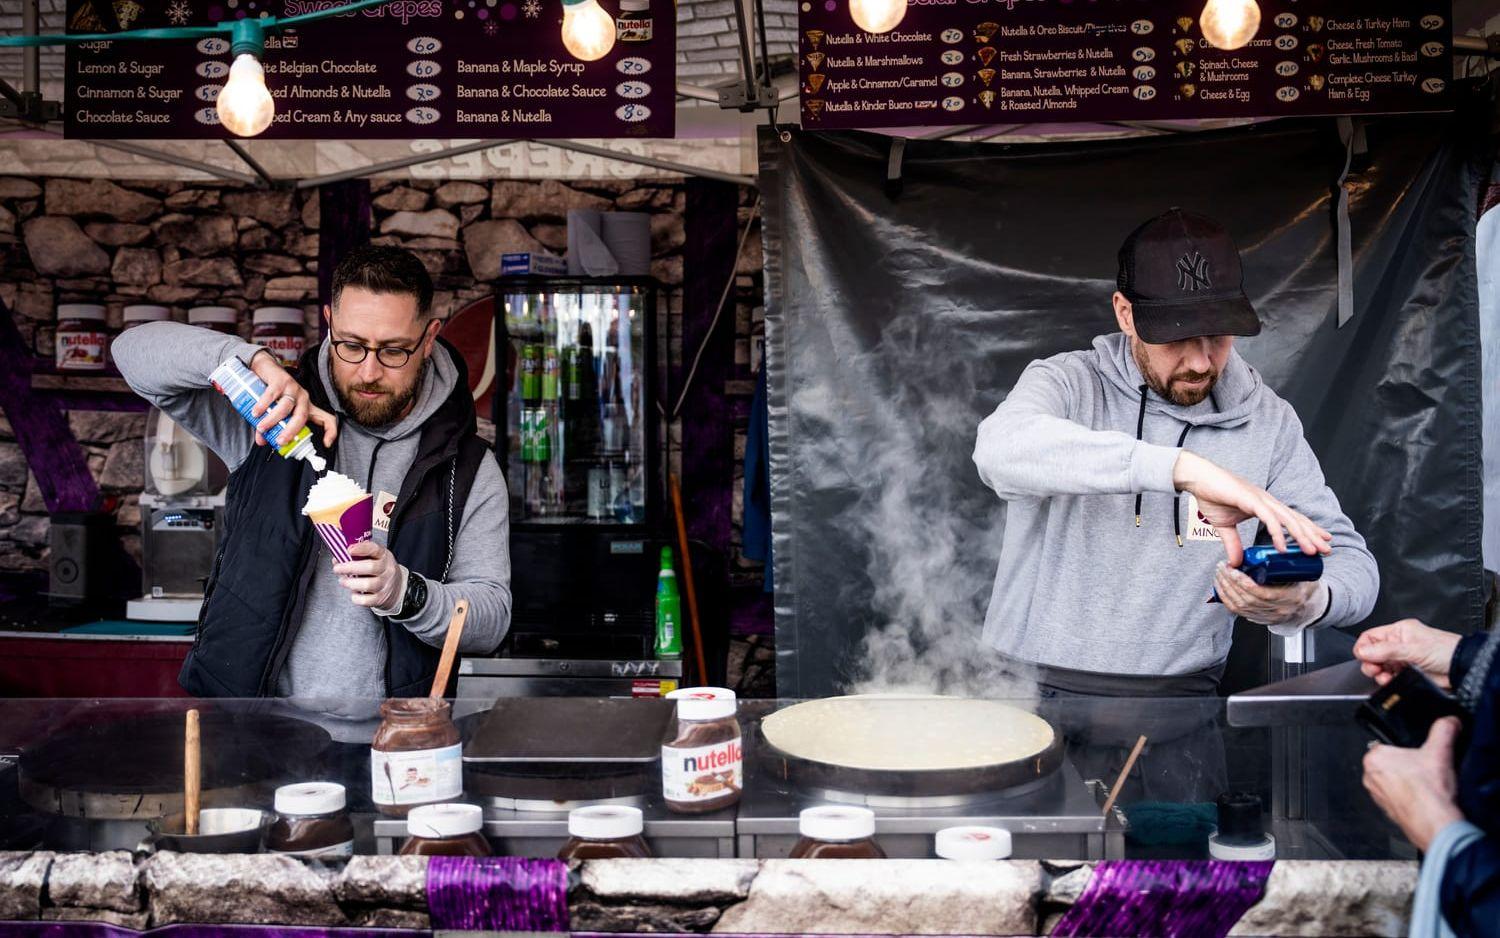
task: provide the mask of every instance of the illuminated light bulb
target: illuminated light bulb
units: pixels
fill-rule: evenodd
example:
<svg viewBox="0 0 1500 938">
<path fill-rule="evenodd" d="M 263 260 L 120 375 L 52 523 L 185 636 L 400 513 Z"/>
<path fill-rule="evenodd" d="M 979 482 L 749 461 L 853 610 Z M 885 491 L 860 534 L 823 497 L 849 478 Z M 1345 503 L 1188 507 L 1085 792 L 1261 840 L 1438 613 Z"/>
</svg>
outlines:
<svg viewBox="0 0 1500 938">
<path fill-rule="evenodd" d="M 274 101 L 265 84 L 264 71 L 258 59 L 252 53 L 241 53 L 235 59 L 230 69 L 229 78 L 217 98 L 216 109 L 221 123 L 231 132 L 243 138 L 261 134 L 272 122 L 275 111 Z"/>
<path fill-rule="evenodd" d="M 561 32 L 562 41 L 568 52 L 581 61 L 595 61 L 609 53 L 616 41 L 616 27 L 614 18 L 600 7 L 597 0 L 564 0 L 564 14 Z"/>
<path fill-rule="evenodd" d="M 908 8 L 908 0 L 850 0 L 849 9 L 851 17 L 856 26 L 869 33 L 885 33 L 895 28 L 903 20 Z"/>
<path fill-rule="evenodd" d="M 1208 0 L 1200 17 L 1200 25 L 1204 38 L 1214 47 L 1225 50 L 1234 50 L 1245 46 L 1255 35 L 1260 25 L 1261 11 L 1255 0 Z"/>
</svg>

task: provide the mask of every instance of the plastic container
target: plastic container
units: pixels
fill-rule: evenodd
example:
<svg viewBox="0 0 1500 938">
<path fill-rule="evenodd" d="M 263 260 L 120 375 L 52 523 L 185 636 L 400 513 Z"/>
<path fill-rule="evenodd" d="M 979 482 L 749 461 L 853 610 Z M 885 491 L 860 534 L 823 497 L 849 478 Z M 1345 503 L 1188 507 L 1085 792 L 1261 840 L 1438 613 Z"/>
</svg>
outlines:
<svg viewBox="0 0 1500 938">
<path fill-rule="evenodd" d="M 171 320 L 171 313 L 168 307 L 148 304 L 139 304 L 124 307 L 122 314 L 122 331 L 150 322 Z"/>
<path fill-rule="evenodd" d="M 400 855 L 488 857 L 494 853 L 483 833 L 483 812 L 478 806 L 459 803 L 446 803 L 413 808 L 407 818 L 408 839 L 400 851 Z"/>
<path fill-rule="evenodd" d="M 107 323 L 107 312 L 104 306 L 95 304 L 60 304 L 57 309 L 57 322 L 55 336 L 55 362 L 58 370 L 73 372 L 101 372 L 107 369 L 107 352 L 111 336 Z"/>
<path fill-rule="evenodd" d="M 636 807 L 611 805 L 597 805 L 575 809 L 569 812 L 568 819 L 569 840 L 565 842 L 557 855 L 560 860 L 583 859 L 642 858 L 653 856 L 643 836 L 644 824 L 642 811 Z"/>
<path fill-rule="evenodd" d="M 940 858 L 958 861 L 991 861 L 1007 859 L 1011 856 L 1013 847 L 1011 833 L 1003 828 L 976 826 L 959 826 L 939 830 L 935 836 L 935 853 Z"/>
<path fill-rule="evenodd" d="M 252 342 L 269 350 L 288 371 L 296 371 L 306 345 L 306 329 L 304 313 L 299 307 L 261 307 L 254 311 L 252 322 Z"/>
<path fill-rule="evenodd" d="M 1273 836 L 1265 832 L 1263 822 L 1263 804 L 1256 794 L 1244 792 L 1228 792 L 1220 795 L 1216 802 L 1217 826 L 1208 841 L 1209 855 L 1216 860 L 1259 861 L 1274 860 L 1276 856 L 1276 842 Z"/>
<path fill-rule="evenodd" d="M 257 417 L 252 414 L 252 410 L 266 390 L 266 384 L 235 356 L 223 362 L 210 376 L 211 384 L 228 398 L 235 410 L 254 428 L 264 416 Z M 316 452 L 310 430 L 305 426 L 289 440 L 282 440 L 287 423 L 283 419 L 264 433 L 265 439 L 282 457 L 304 459 L 319 473 L 326 469 L 326 460 Z"/>
<path fill-rule="evenodd" d="M 679 689 L 668 694 L 668 699 L 676 700 L 676 719 L 661 750 L 663 795 L 667 808 L 676 813 L 697 814 L 720 810 L 740 801 L 743 787 L 743 755 L 742 736 L 737 717 L 737 700 L 734 692 L 726 688 L 699 687 Z"/>
<path fill-rule="evenodd" d="M 804 809 L 799 816 L 799 832 L 801 837 L 788 856 L 792 859 L 882 859 L 887 856 L 875 840 L 875 815 L 869 808 L 837 805 Z"/>
<path fill-rule="evenodd" d="M 329 782 L 313 782 L 283 786 L 276 790 L 274 802 L 277 817 L 267 837 L 267 849 L 271 852 L 324 860 L 345 859 L 353 855 L 354 829 L 346 808 L 346 791 L 343 785 Z"/>
</svg>

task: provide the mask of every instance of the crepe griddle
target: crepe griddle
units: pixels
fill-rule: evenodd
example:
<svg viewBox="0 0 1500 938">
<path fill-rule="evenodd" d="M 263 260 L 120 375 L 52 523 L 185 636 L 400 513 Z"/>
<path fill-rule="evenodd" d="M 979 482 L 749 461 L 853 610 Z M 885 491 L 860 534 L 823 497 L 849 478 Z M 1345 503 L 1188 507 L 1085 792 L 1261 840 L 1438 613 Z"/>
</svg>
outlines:
<svg viewBox="0 0 1500 938">
<path fill-rule="evenodd" d="M 552 697 L 548 698 L 501 698 L 492 709 L 461 718 L 459 724 L 464 740 L 463 762 L 469 767 L 490 767 L 511 773 L 522 767 L 537 771 L 550 767 L 575 773 L 583 766 L 600 769 L 614 765 L 625 771 L 658 760 L 668 724 L 674 713 L 675 701 L 660 699 L 603 699 Z"/>
<path fill-rule="evenodd" d="M 1023 759 L 955 769 L 924 770 L 920 769 L 875 769 L 842 765 L 788 754 L 766 740 L 757 721 L 758 750 L 761 766 L 774 777 L 798 788 L 846 792 L 875 796 L 913 798 L 998 794 L 1051 776 L 1061 765 L 1064 752 L 1064 740 L 1054 724 L 1052 742 L 1040 752 Z"/>
<path fill-rule="evenodd" d="M 47 739 L 22 751 L 19 763 L 19 786 L 24 800 L 39 810 L 66 816 L 105 819 L 150 818 L 183 811 L 184 720 L 183 713 L 132 713 L 103 711 L 89 716 L 89 723 L 62 728 Z M 205 802 L 243 801 L 257 791 L 305 778 L 321 766 L 332 738 L 321 728 L 305 721 L 277 715 L 207 711 L 202 712 L 202 786 Z"/>
</svg>

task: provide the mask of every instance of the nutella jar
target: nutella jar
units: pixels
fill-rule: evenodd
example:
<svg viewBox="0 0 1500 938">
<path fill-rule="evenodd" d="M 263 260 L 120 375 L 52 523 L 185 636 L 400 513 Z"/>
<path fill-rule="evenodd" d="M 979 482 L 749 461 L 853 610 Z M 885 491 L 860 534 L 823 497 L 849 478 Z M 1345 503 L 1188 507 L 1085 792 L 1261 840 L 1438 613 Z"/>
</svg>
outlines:
<svg viewBox="0 0 1500 938">
<path fill-rule="evenodd" d="M 832 805 L 804 809 L 799 816 L 799 831 L 801 838 L 788 856 L 793 859 L 882 859 L 887 856 L 874 839 L 875 827 L 875 815 L 870 809 L 852 806 Z"/>
<path fill-rule="evenodd" d="M 724 688 L 700 687 L 675 690 L 666 696 L 677 702 L 676 721 L 661 749 L 663 796 L 668 809 L 675 812 L 693 814 L 710 812 L 734 805 L 740 800 L 743 784 L 743 752 L 740 728 L 736 717 L 737 703 L 734 691 Z"/>
<path fill-rule="evenodd" d="M 188 323 L 228 335 L 238 336 L 238 311 L 231 307 L 221 306 L 202 306 L 189 309 Z"/>
<path fill-rule="evenodd" d="M 150 322 L 171 320 L 170 310 L 166 306 L 141 304 L 125 306 L 122 312 L 122 331 Z"/>
<path fill-rule="evenodd" d="M 649 42 L 654 37 L 653 21 L 648 0 L 621 0 L 621 12 L 616 20 L 617 38 L 619 42 Z"/>
<path fill-rule="evenodd" d="M 939 830 L 935 837 L 935 853 L 940 858 L 958 861 L 994 861 L 1010 858 L 1012 851 L 1012 838 L 1010 832 L 1002 828 L 975 826 L 960 826 Z"/>
<path fill-rule="evenodd" d="M 653 856 L 643 837 L 644 824 L 641 810 L 635 807 L 614 805 L 598 805 L 574 809 L 568 813 L 568 839 L 558 853 L 558 860 L 612 859 L 617 858 L 645 858 Z"/>
<path fill-rule="evenodd" d="M 295 371 L 306 344 L 305 316 L 301 308 L 287 307 L 264 307 L 254 311 L 252 341 L 272 352 L 283 367 L 290 371 Z"/>
<path fill-rule="evenodd" d="M 373 800 L 382 813 L 403 817 L 414 806 L 452 801 L 462 794 L 462 750 L 460 734 L 451 719 L 447 700 L 424 698 L 398 698 L 385 701 L 381 707 L 382 721 L 372 742 L 371 761 Z"/>
<path fill-rule="evenodd" d="M 413 856 L 441 856 L 486 857 L 493 855 L 490 844 L 482 832 L 483 822 L 482 809 L 475 805 L 456 803 L 450 803 L 413 808 L 407 819 L 408 839 L 400 851 L 400 855 Z"/>
<path fill-rule="evenodd" d="M 58 370 L 78 372 L 103 372 L 107 366 L 107 350 L 110 339 L 105 306 L 96 304 L 60 304 L 57 309 L 57 322 L 55 334 L 55 363 Z"/>
<path fill-rule="evenodd" d="M 346 792 L 344 786 L 336 783 L 315 782 L 282 786 L 275 791 L 274 805 L 277 817 L 268 834 L 267 849 L 271 852 L 323 860 L 345 859 L 353 855 L 354 828 L 346 810 Z"/>
</svg>

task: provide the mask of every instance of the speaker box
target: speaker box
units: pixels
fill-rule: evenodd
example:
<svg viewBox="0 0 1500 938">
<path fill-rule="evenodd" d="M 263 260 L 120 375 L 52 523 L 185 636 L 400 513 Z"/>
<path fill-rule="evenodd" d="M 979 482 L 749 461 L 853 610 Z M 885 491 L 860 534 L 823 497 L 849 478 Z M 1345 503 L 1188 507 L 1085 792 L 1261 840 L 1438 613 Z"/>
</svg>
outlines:
<svg viewBox="0 0 1500 938">
<path fill-rule="evenodd" d="M 113 591 L 114 570 L 111 561 L 117 547 L 113 515 L 101 512 L 57 512 L 52 515 L 49 538 L 49 598 L 63 602 L 82 602 L 100 598 Z"/>
</svg>

